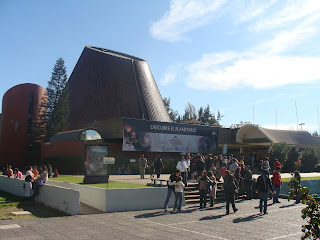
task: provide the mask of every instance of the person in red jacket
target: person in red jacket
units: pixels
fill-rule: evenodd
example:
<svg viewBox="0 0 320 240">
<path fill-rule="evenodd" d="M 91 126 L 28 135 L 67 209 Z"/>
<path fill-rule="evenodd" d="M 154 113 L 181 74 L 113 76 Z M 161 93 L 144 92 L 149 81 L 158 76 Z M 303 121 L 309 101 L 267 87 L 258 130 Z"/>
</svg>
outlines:
<svg viewBox="0 0 320 240">
<path fill-rule="evenodd" d="M 272 178 L 273 186 L 273 192 L 274 190 L 273 199 L 273 204 L 277 203 L 281 203 L 280 202 L 278 199 L 279 197 L 280 187 L 282 184 L 281 174 L 280 173 L 281 169 L 280 167 L 276 167 L 276 170 L 274 170 L 273 175 L 273 180 Z"/>
<path fill-rule="evenodd" d="M 281 164 L 278 159 L 275 159 L 275 162 L 273 164 L 275 170 L 278 166 L 279 167 L 281 168 Z"/>
</svg>

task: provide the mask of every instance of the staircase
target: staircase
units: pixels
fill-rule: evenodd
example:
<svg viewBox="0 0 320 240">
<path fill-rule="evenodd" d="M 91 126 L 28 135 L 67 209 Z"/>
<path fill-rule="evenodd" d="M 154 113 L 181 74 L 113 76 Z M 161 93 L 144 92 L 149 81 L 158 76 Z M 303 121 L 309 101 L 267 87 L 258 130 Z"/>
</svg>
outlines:
<svg viewBox="0 0 320 240">
<path fill-rule="evenodd" d="M 192 204 L 199 203 L 200 201 L 199 189 L 198 191 L 196 188 L 196 187 L 198 183 L 194 182 L 188 182 L 188 186 L 186 187 L 185 188 L 184 192 L 186 204 Z M 217 188 L 216 201 L 224 201 L 224 192 L 222 189 L 223 184 L 222 182 L 218 182 Z M 207 195 L 207 200 L 209 203 L 209 195 Z"/>
</svg>

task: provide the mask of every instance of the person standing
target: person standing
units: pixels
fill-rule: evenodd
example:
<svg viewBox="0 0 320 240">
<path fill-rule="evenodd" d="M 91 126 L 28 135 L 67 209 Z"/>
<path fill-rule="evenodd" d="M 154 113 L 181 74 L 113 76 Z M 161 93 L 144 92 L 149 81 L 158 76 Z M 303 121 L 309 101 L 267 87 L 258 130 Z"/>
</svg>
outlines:
<svg viewBox="0 0 320 240">
<path fill-rule="evenodd" d="M 156 175 L 157 173 L 157 178 L 160 178 L 161 172 L 164 167 L 162 159 L 161 160 L 160 156 L 157 156 L 157 158 L 154 163 L 154 168 Z"/>
<path fill-rule="evenodd" d="M 164 204 L 164 208 L 165 212 L 167 212 L 168 206 L 167 206 L 169 201 L 172 194 L 173 193 L 175 192 L 175 184 L 178 177 L 180 177 L 181 173 L 180 170 L 176 170 L 175 173 L 172 173 L 169 179 L 168 184 L 168 190 L 166 199 Z"/>
<path fill-rule="evenodd" d="M 262 174 L 258 177 L 257 182 L 257 189 L 259 194 L 260 202 L 259 206 L 260 212 L 261 214 L 263 210 L 265 215 L 266 213 L 267 215 L 267 206 L 268 194 L 270 190 L 271 192 L 272 187 L 268 172 L 265 168 L 262 172 Z"/>
<path fill-rule="evenodd" d="M 176 169 L 179 170 L 180 170 L 183 183 L 186 185 L 187 181 L 186 176 L 187 167 L 184 156 L 181 156 L 180 161 L 179 160 L 176 166 Z"/>
<path fill-rule="evenodd" d="M 217 182 L 215 177 L 213 173 L 214 172 L 209 171 L 207 174 L 207 175 L 210 180 L 209 187 L 208 186 L 209 191 L 210 205 L 210 207 L 214 207 L 213 206 L 216 200 L 217 184 Z"/>
<path fill-rule="evenodd" d="M 201 176 L 202 171 L 205 170 L 205 162 L 201 156 L 198 156 L 198 161 L 197 159 L 196 165 L 197 177 Z"/>
<path fill-rule="evenodd" d="M 175 189 L 175 201 L 173 211 L 178 210 L 178 212 L 181 212 L 182 200 L 182 196 L 184 187 L 185 187 L 184 183 L 182 183 L 182 181 L 180 180 L 182 180 L 181 176 L 180 176 L 176 178 Z"/>
<path fill-rule="evenodd" d="M 239 166 L 237 163 L 235 157 L 234 159 L 233 157 L 232 162 L 229 167 L 229 171 L 232 172 L 232 170 L 236 171 L 236 170 Z"/>
<path fill-rule="evenodd" d="M 269 161 L 269 159 L 270 158 L 266 157 L 264 162 L 263 162 L 262 166 L 264 170 L 267 170 L 268 174 L 269 175 L 270 175 L 270 171 L 271 169 Z"/>
<path fill-rule="evenodd" d="M 245 185 L 245 189 L 248 201 L 249 200 L 253 199 L 252 198 L 252 181 L 253 183 L 252 172 L 250 166 L 248 166 L 250 165 L 246 166 L 246 171 L 244 181 Z"/>
<path fill-rule="evenodd" d="M 298 170 L 297 169 L 294 173 L 293 177 L 295 178 L 297 182 L 296 184 L 299 186 L 301 185 L 301 176 Z M 295 202 L 296 204 L 300 203 L 300 198 L 298 193 L 296 196 L 296 200 Z"/>
<path fill-rule="evenodd" d="M 204 169 L 201 174 L 201 176 L 199 176 L 197 181 L 198 181 L 199 190 L 200 196 L 200 209 L 205 208 L 206 208 L 207 194 L 208 188 L 208 184 L 210 181 L 208 177 L 207 178 L 207 173 Z"/>
<path fill-rule="evenodd" d="M 191 179 L 191 168 L 190 170 L 191 162 L 191 158 L 190 153 L 187 153 L 185 159 L 186 164 L 187 168 L 187 179 Z"/>
<path fill-rule="evenodd" d="M 48 170 L 48 174 L 49 178 L 52 178 L 53 174 L 53 170 L 51 165 L 49 163 L 47 168 Z"/>
<path fill-rule="evenodd" d="M 229 213 L 230 203 L 233 209 L 234 213 L 238 211 L 238 210 L 235 205 L 235 196 L 237 188 L 236 184 L 235 183 L 234 177 L 231 175 L 229 170 L 227 170 L 223 185 L 224 190 L 225 194 L 226 204 L 226 212 L 227 216 Z"/>
<path fill-rule="evenodd" d="M 281 169 L 281 164 L 278 159 L 275 159 L 275 162 L 273 164 L 274 169 L 276 170 L 277 167 L 280 167 Z"/>
<path fill-rule="evenodd" d="M 140 174 L 140 178 L 143 179 L 144 179 L 145 174 L 145 170 L 147 166 L 147 160 L 144 156 L 144 154 L 141 154 L 140 159 L 139 157 L 138 163 Z"/>
<path fill-rule="evenodd" d="M 278 201 L 280 190 L 280 188 L 282 184 L 281 173 L 280 175 L 281 168 L 278 166 L 277 166 L 273 173 L 273 179 L 272 177 L 273 185 L 273 189 L 274 193 L 273 198 L 273 204 L 278 203 L 280 203 L 279 199 Z"/>
</svg>

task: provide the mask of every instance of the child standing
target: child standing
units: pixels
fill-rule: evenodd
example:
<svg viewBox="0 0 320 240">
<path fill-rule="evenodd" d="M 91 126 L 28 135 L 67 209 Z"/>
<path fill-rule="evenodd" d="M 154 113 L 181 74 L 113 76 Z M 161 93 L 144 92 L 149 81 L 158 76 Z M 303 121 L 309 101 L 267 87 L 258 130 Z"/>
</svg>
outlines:
<svg viewBox="0 0 320 240">
<path fill-rule="evenodd" d="M 175 200 L 174 207 L 173 211 L 178 210 L 178 212 L 181 212 L 182 200 L 183 188 L 184 190 L 185 185 L 182 181 L 182 179 L 179 175 L 179 177 L 177 177 L 175 185 Z"/>
</svg>

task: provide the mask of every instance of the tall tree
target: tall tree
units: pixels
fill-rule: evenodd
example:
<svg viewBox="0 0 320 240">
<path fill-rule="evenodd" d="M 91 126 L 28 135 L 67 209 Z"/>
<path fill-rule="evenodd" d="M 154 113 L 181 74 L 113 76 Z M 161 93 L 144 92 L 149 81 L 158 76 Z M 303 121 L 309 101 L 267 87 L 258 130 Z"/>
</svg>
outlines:
<svg viewBox="0 0 320 240">
<path fill-rule="evenodd" d="M 189 102 L 188 102 L 186 107 L 185 108 L 185 112 L 182 118 L 183 121 L 197 120 L 197 115 L 195 106 Z"/>
<path fill-rule="evenodd" d="M 170 103 L 170 98 L 165 98 L 167 97 L 163 98 L 163 101 L 165 105 L 167 111 L 169 115 L 172 122 L 180 122 L 180 116 L 178 112 L 179 111 L 175 111 L 171 108 Z"/>
<path fill-rule="evenodd" d="M 42 142 L 47 141 L 55 134 L 65 129 L 67 125 L 67 121 L 69 114 L 69 104 L 68 97 L 69 95 L 67 81 L 67 74 L 63 59 L 59 58 L 54 66 L 51 78 L 48 82 L 48 86 L 46 89 L 47 92 L 40 105 L 38 112 L 39 116 L 37 121 L 34 125 L 34 140 Z"/>
</svg>

